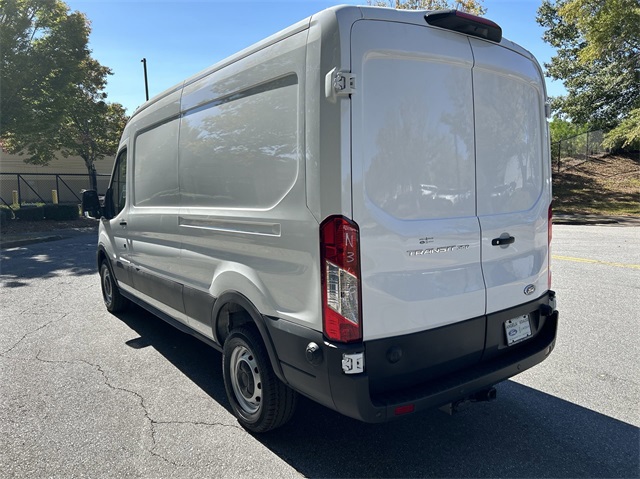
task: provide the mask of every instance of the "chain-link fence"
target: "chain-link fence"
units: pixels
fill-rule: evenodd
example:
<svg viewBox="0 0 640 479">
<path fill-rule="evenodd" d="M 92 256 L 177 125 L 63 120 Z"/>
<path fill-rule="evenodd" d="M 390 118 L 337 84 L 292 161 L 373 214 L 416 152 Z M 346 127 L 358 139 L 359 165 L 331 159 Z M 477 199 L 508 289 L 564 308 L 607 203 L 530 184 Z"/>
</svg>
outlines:
<svg viewBox="0 0 640 479">
<path fill-rule="evenodd" d="M 609 151 L 602 146 L 604 136 L 602 130 L 595 130 L 564 139 L 551 144 L 551 153 L 556 172 L 559 172 L 570 163 L 563 161 L 570 159 L 572 164 L 577 160 L 585 161 L 591 158 L 603 155 Z"/>
<path fill-rule="evenodd" d="M 90 178 L 88 174 L 58 174 L 36 173 L 0 173 L 0 203 L 10 207 L 14 205 L 21 205 L 33 203 L 53 203 L 68 204 L 81 202 L 81 190 L 91 188 Z M 103 195 L 108 186 L 109 175 L 97 174 L 98 192 Z"/>
</svg>

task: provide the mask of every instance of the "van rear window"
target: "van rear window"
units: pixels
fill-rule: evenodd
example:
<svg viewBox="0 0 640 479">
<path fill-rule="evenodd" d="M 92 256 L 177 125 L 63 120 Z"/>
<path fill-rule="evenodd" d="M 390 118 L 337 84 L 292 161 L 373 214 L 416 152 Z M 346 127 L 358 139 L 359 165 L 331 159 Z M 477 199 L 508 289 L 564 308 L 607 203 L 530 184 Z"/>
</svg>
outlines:
<svg viewBox="0 0 640 479">
<path fill-rule="evenodd" d="M 364 157 L 364 184 L 367 197 L 378 207 L 395 218 L 409 220 L 474 216 L 475 212 L 475 178 L 471 75 L 470 69 L 467 65 L 424 60 L 420 57 L 395 57 L 387 54 L 378 56 L 371 55 L 364 64 L 361 92 L 363 99 L 362 129 L 365 140 L 362 145 Z"/>
<path fill-rule="evenodd" d="M 527 210 L 533 206 L 542 192 L 543 182 L 541 99 L 540 94 L 534 86 L 520 79 L 487 69 L 476 68 L 474 76 L 476 110 L 478 117 L 477 126 L 477 178 L 478 216 L 500 214 Z"/>
</svg>

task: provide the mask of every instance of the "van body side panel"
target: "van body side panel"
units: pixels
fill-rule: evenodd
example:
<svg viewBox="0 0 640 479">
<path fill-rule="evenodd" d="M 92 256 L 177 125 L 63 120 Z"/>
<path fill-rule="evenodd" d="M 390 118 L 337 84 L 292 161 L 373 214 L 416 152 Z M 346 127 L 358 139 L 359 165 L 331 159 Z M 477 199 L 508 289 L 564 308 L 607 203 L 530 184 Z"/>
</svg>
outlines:
<svg viewBox="0 0 640 479">
<path fill-rule="evenodd" d="M 180 259 L 183 283 L 187 286 L 217 298 L 227 291 L 239 291 L 263 314 L 319 328 L 319 274 L 317 261 L 318 223 L 306 206 L 305 188 L 304 137 L 305 111 L 305 61 L 307 32 L 303 31 L 281 40 L 185 87 L 182 98 L 179 171 L 181 204 L 178 226 L 182 240 Z M 193 327 L 201 331 L 212 326 L 194 317 Z"/>
<path fill-rule="evenodd" d="M 203 326 L 201 333 L 209 337 L 213 337 L 211 328 L 212 312 L 216 299 L 207 292 L 186 286 L 183 286 L 183 301 L 186 315 L 194 321 L 206 327 L 206 330 Z"/>
<path fill-rule="evenodd" d="M 134 117 L 127 175 L 131 194 L 126 218 L 127 247 L 133 288 L 131 294 L 142 293 L 158 302 L 158 309 L 162 309 L 164 305 L 174 311 L 185 313 L 182 298 L 181 267 L 179 259 L 181 239 L 178 234 L 177 219 L 179 209 L 178 182 L 178 135 L 180 90 L 161 99 L 154 108 L 149 108 Z"/>
<path fill-rule="evenodd" d="M 345 9 L 336 8 L 323 11 L 311 18 L 307 44 L 306 61 L 307 86 L 305 90 L 306 186 L 307 205 L 319 224 L 330 215 L 342 215 L 352 217 L 351 176 L 351 132 L 350 127 L 351 103 L 347 97 L 339 99 L 327 98 L 325 89 L 327 76 L 332 70 L 345 71 L 350 70 L 350 43 L 351 27 L 354 21 L 360 18 L 360 10 L 356 8 Z"/>
<path fill-rule="evenodd" d="M 356 22 L 352 30 L 352 70 L 356 77 L 356 92 L 352 95 L 353 113 L 353 192 L 354 220 L 360 225 L 362 282 L 363 332 L 365 341 L 429 329 L 480 316 L 485 313 L 485 294 L 480 261 L 480 233 L 475 211 L 475 174 L 472 81 L 472 52 L 466 37 L 450 32 L 408 24 L 365 20 Z M 482 336 L 476 346 L 481 347 Z"/>
<path fill-rule="evenodd" d="M 532 60 L 509 49 L 487 42 L 471 39 L 475 61 L 474 74 L 474 102 L 476 133 L 478 215 L 482 231 L 482 247 L 483 269 L 487 290 L 487 313 L 503 310 L 541 295 L 548 290 L 548 210 L 551 200 L 546 131 L 544 82 L 536 65 Z M 501 237 L 513 237 L 515 242 L 507 245 L 492 245 L 492 241 Z"/>
</svg>

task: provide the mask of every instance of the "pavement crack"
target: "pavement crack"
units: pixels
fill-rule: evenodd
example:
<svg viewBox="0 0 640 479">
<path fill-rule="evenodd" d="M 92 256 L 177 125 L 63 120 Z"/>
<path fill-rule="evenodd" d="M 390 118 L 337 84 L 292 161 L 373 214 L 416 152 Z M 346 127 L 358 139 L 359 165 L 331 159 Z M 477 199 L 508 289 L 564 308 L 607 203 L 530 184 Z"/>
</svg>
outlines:
<svg viewBox="0 0 640 479">
<path fill-rule="evenodd" d="M 111 390 L 127 393 L 137 398 L 138 403 L 142 410 L 145 418 L 149 425 L 150 429 L 150 434 L 152 446 L 146 450 L 152 455 L 175 467 L 184 467 L 165 457 L 154 450 L 157 446 L 155 424 L 164 424 L 164 421 L 156 421 L 151 417 L 143 396 L 138 392 L 112 384 L 111 380 L 103 368 L 99 365 L 83 359 L 65 360 L 49 360 L 40 357 L 40 350 L 35 357 L 36 360 L 47 363 L 77 364 L 80 363 L 89 366 L 99 372 L 103 379 L 103 383 Z"/>
<path fill-rule="evenodd" d="M 155 425 L 188 425 L 210 427 L 222 427 L 235 429 L 240 431 L 244 431 L 244 429 L 237 425 L 221 423 L 221 422 L 188 421 L 159 421 L 151 420 L 152 429 L 152 433 L 155 449 Z M 185 464 L 180 464 L 161 455 L 152 450 L 148 450 L 151 454 L 160 458 L 166 462 L 178 468 L 187 467 L 189 466 Z"/>
<path fill-rule="evenodd" d="M 51 320 L 35 329 L 26 333 L 15 343 L 11 347 L 0 354 L 0 356 L 4 357 L 12 351 L 23 341 L 28 337 L 32 335 L 45 328 L 54 322 L 64 319 L 68 314 L 64 314 L 62 317 L 54 320 Z"/>
<path fill-rule="evenodd" d="M 197 426 L 218 427 L 222 427 L 233 428 L 244 432 L 244 429 L 238 425 L 221 423 L 222 422 L 216 422 L 210 423 L 212 422 L 196 421 L 153 421 L 155 425 L 156 424 L 169 425 L 175 424 L 176 425 L 190 425 Z"/>
<path fill-rule="evenodd" d="M 34 360 L 44 363 L 55 364 L 66 364 L 71 365 L 83 364 L 93 369 L 99 373 L 105 386 L 114 391 L 125 393 L 136 398 L 139 405 L 143 412 L 144 417 L 149 426 L 151 443 L 151 447 L 146 448 L 148 453 L 177 468 L 189 467 L 187 465 L 181 464 L 172 460 L 155 450 L 158 444 L 156 436 L 157 432 L 156 427 L 163 425 L 187 425 L 209 427 L 223 427 L 236 429 L 240 431 L 245 431 L 239 425 L 227 424 L 220 422 L 156 420 L 152 418 L 143 395 L 135 391 L 119 386 L 114 385 L 106 372 L 101 365 L 82 359 L 73 359 L 69 360 L 55 359 L 48 359 L 41 357 L 42 350 L 38 350 L 34 358 L 11 358 L 11 359 Z M 21 339 L 8 350 L 0 355 L 3 356 L 10 352 L 22 341 L 28 336 L 47 326 L 56 320 L 52 320 L 33 331 L 24 335 Z"/>
<path fill-rule="evenodd" d="M 85 360 L 78 360 L 96 369 L 102 376 L 104 380 L 104 384 L 112 390 L 127 393 L 135 396 L 138 400 L 139 405 L 142 409 L 145 419 L 149 422 L 152 447 L 147 449 L 150 454 L 161 459 L 166 462 L 176 467 L 179 467 L 179 465 L 155 451 L 157 443 L 156 439 L 155 422 L 151 417 L 143 396 L 139 393 L 123 387 L 116 386 L 110 382 L 110 378 L 101 366 Z"/>
</svg>

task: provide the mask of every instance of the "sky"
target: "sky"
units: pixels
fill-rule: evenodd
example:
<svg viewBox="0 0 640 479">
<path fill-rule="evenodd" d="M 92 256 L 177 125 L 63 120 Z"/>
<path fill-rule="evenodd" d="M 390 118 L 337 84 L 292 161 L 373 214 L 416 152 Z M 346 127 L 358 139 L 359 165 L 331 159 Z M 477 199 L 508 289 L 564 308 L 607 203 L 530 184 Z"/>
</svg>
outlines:
<svg viewBox="0 0 640 479">
<path fill-rule="evenodd" d="M 112 70 L 107 86 L 108 101 L 122 103 L 130 114 L 145 101 L 145 91 L 142 58 L 147 60 L 149 91 L 151 97 L 227 57 L 300 20 L 331 6 L 348 3 L 365 4 L 366 0 L 355 1 L 285 0 L 278 1 L 220 0 L 134 0 L 65 0 L 71 10 L 83 12 L 91 22 L 90 48 L 95 59 Z M 536 11 L 542 0 L 484 0 L 487 11 L 485 17 L 499 24 L 503 31 L 503 36 L 519 44 L 534 54 L 540 63 L 548 62 L 554 54 L 554 49 L 542 41 L 543 30 L 535 21 Z M 549 97 L 564 94 L 562 83 L 546 80 Z"/>
</svg>

